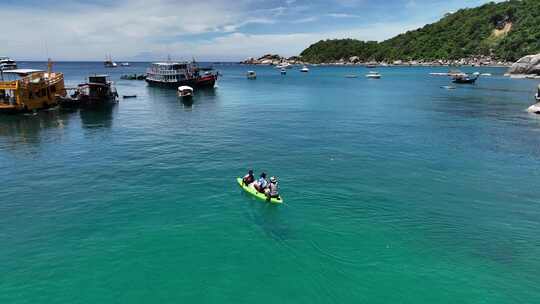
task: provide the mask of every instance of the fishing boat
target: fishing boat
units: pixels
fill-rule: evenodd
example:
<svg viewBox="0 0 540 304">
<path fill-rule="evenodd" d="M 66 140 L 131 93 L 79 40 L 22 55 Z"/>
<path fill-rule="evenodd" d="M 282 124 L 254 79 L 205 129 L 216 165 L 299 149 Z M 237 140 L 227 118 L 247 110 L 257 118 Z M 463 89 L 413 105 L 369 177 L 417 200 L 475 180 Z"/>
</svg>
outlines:
<svg viewBox="0 0 540 304">
<path fill-rule="evenodd" d="M 180 97 L 183 99 L 191 99 L 193 96 L 193 88 L 189 86 L 181 86 L 179 87 L 178 88 L 178 97 Z"/>
<path fill-rule="evenodd" d="M 88 81 L 79 85 L 70 96 L 60 97 L 59 102 L 61 106 L 70 108 L 75 107 L 96 107 L 109 105 L 117 103 L 119 96 L 113 82 L 111 82 L 108 75 L 96 75 L 88 76 Z"/>
<path fill-rule="evenodd" d="M 306 73 L 309 72 L 309 68 L 308 67 L 304 65 L 301 69 L 300 72 Z"/>
<path fill-rule="evenodd" d="M 176 89 L 180 86 L 190 86 L 194 88 L 213 88 L 218 78 L 219 73 L 214 73 L 212 68 L 200 68 L 196 62 L 164 62 L 152 63 L 151 67 L 147 69 L 146 77 L 146 81 L 149 85 Z"/>
<path fill-rule="evenodd" d="M 379 79 L 383 76 L 381 74 L 375 71 L 370 71 L 367 75 L 366 73 L 366 77 L 370 79 Z"/>
<path fill-rule="evenodd" d="M 0 71 L 0 112 L 5 113 L 12 113 L 34 111 L 51 107 L 57 105 L 59 96 L 65 96 L 64 77 L 63 73 L 52 72 L 52 64 L 49 60 L 48 71 L 35 70 L 31 69 L 17 69 L 5 71 Z"/>
<path fill-rule="evenodd" d="M 452 82 L 458 84 L 475 84 L 475 83 L 479 76 L 477 75 L 476 75 L 473 77 L 470 76 L 466 74 L 462 74 L 460 75 L 456 75 L 452 76 Z"/>
<path fill-rule="evenodd" d="M 246 75 L 247 78 L 250 79 L 256 79 L 257 77 L 255 71 L 248 71 Z"/>
<path fill-rule="evenodd" d="M 116 62 L 112 61 L 112 58 L 109 54 L 108 58 L 107 56 L 104 62 L 104 67 L 109 68 L 116 68 L 118 66 Z"/>
<path fill-rule="evenodd" d="M 17 69 L 17 65 L 16 62 L 8 57 L 4 56 L 0 56 L 0 70 L 5 70 L 3 71 Z"/>
</svg>

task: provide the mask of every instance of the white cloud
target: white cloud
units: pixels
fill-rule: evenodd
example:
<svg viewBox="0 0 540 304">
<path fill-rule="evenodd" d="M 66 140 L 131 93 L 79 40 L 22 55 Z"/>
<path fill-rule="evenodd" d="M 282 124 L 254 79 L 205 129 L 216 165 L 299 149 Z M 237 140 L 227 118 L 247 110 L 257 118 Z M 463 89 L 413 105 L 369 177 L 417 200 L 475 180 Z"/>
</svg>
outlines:
<svg viewBox="0 0 540 304">
<path fill-rule="evenodd" d="M 358 18 L 362 17 L 360 15 L 356 15 L 345 13 L 330 13 L 326 16 L 337 18 Z"/>
<path fill-rule="evenodd" d="M 128 57 L 153 46 L 179 35 L 201 34 L 205 33 L 235 31 L 241 26 L 251 23 L 271 23 L 270 19 L 245 19 L 242 3 L 226 3 L 222 1 L 210 0 L 196 2 L 178 3 L 162 0 L 152 1 L 136 0 L 121 2 L 117 6 L 104 7 L 81 5 L 62 10 L 57 7 L 46 12 L 38 8 L 24 8 L 4 7 L 2 11 L 3 23 L 13 25 L 10 29 L 10 37 L 3 42 L 3 51 L 16 58 L 42 59 L 46 57 L 43 45 L 47 43 L 50 56 L 67 60 L 86 59 L 102 59 L 108 52 Z"/>
<path fill-rule="evenodd" d="M 421 24 L 384 23 L 372 24 L 369 28 L 358 28 L 350 29 L 346 32 L 337 32 L 333 31 L 317 33 L 266 34 L 255 35 L 235 32 L 224 36 L 209 40 L 203 43 L 178 42 L 171 45 L 170 48 L 177 51 L 169 54 L 178 59 L 189 59 L 194 56 L 202 60 L 239 60 L 251 56 L 255 57 L 269 53 L 279 54 L 283 56 L 290 56 L 297 55 L 308 46 L 320 40 L 338 38 L 353 38 L 365 40 L 380 40 L 391 37 L 406 30 L 411 30 L 419 27 Z M 165 58 L 167 53 L 156 49 L 152 56 L 157 57 Z M 214 57 L 218 49 L 221 57 Z"/>
<path fill-rule="evenodd" d="M 377 23 L 366 24 L 361 28 L 357 25 L 346 26 L 343 22 L 336 21 L 341 30 L 330 30 L 323 32 L 312 32 L 311 23 L 324 17 L 341 18 L 359 17 L 347 11 L 339 12 L 339 8 L 355 5 L 367 0 L 336 0 L 336 12 L 319 16 L 309 6 L 299 5 L 295 0 L 285 0 L 284 5 L 257 9 L 257 1 L 247 0 L 230 1 L 218 0 L 191 1 L 183 0 L 120 0 L 113 5 L 82 4 L 78 2 L 60 3 L 45 10 L 39 6 L 30 7 L 2 5 L 2 23 L 8 26 L 9 37 L 0 37 L 1 52 L 18 60 L 33 59 L 44 60 L 48 55 L 56 60 L 102 60 L 106 54 L 112 54 L 116 60 L 150 60 L 164 58 L 167 54 L 186 59 L 194 56 L 201 60 L 235 60 L 270 52 L 288 56 L 297 54 L 312 43 L 322 39 L 351 37 L 366 40 L 381 40 L 402 32 L 422 26 L 425 18 L 412 18 L 399 23 Z M 254 28 L 262 30 L 264 34 L 246 33 Z M 250 27 L 256 24 L 269 26 Z M 408 0 L 412 3 L 420 0 Z"/>
</svg>

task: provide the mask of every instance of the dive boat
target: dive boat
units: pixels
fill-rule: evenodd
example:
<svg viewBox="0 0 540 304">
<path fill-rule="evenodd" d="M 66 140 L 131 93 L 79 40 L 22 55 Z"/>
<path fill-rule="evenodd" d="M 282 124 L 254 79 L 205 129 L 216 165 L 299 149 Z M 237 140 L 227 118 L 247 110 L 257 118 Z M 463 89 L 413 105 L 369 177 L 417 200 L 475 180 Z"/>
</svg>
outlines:
<svg viewBox="0 0 540 304">
<path fill-rule="evenodd" d="M 74 93 L 70 96 L 60 97 L 59 102 L 62 107 L 96 107 L 113 104 L 117 103 L 119 95 L 112 81 L 111 82 L 108 75 L 93 75 L 88 77 L 88 81 L 85 83 L 79 84 Z"/>
<path fill-rule="evenodd" d="M 0 72 L 0 112 L 7 113 L 12 113 L 33 111 L 58 105 L 58 97 L 66 95 L 64 84 L 64 74 L 51 71 L 52 64 L 49 61 L 49 67 L 47 72 L 39 70 L 25 69 L 17 69 Z"/>
<path fill-rule="evenodd" d="M 250 79 L 256 79 L 257 77 L 255 71 L 248 71 L 246 75 L 247 78 Z"/>
<path fill-rule="evenodd" d="M 189 86 L 195 88 L 213 88 L 218 78 L 218 73 L 214 73 L 212 68 L 200 68 L 197 63 L 193 61 L 194 62 L 164 62 L 154 63 L 147 70 L 145 81 L 150 85 L 177 89 L 180 86 Z"/>
<path fill-rule="evenodd" d="M 178 97 L 180 97 L 183 99 L 191 99 L 193 95 L 193 88 L 189 86 L 181 86 L 179 87 L 178 88 Z"/>
<path fill-rule="evenodd" d="M 366 77 L 372 79 L 380 79 L 382 77 L 381 74 L 375 71 L 370 71 L 367 75 L 366 73 Z"/>
<path fill-rule="evenodd" d="M 4 56 L 0 56 L 0 70 L 4 70 L 4 71 L 8 70 L 12 70 L 17 68 L 17 66 L 16 62 L 8 57 Z"/>
</svg>

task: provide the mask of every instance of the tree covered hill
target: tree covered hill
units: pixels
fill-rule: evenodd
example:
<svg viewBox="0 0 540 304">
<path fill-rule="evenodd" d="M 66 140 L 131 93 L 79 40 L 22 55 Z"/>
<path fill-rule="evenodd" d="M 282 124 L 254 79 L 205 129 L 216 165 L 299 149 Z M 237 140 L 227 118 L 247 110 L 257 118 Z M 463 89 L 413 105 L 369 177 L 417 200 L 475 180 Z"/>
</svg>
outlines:
<svg viewBox="0 0 540 304">
<path fill-rule="evenodd" d="M 471 56 L 484 55 L 492 56 L 502 60 L 514 61 L 525 55 L 540 52 L 540 0 L 511 0 L 500 3 L 489 3 L 479 7 L 468 9 L 462 9 L 452 14 L 448 14 L 436 23 L 427 25 L 419 29 L 407 32 L 380 43 L 372 41 L 366 42 L 353 39 L 340 39 L 319 41 L 301 52 L 302 60 L 315 63 L 336 61 L 356 56 L 362 61 L 375 60 L 419 60 L 458 59 Z"/>
</svg>

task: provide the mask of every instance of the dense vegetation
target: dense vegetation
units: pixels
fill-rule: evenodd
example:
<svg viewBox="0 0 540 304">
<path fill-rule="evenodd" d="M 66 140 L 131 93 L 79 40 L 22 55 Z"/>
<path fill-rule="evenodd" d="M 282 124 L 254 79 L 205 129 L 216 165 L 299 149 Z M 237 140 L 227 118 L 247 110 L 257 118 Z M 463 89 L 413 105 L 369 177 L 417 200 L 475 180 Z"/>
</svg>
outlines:
<svg viewBox="0 0 540 304">
<path fill-rule="evenodd" d="M 358 56 L 361 61 L 376 60 L 420 60 L 457 59 L 480 55 L 489 55 L 502 60 L 514 61 L 525 55 L 540 52 L 540 0 L 512 0 L 501 3 L 489 3 L 479 7 L 470 9 L 463 9 L 447 15 L 436 23 L 427 25 L 422 28 L 404 33 L 383 42 L 367 42 L 351 39 L 341 39 L 320 41 L 312 45 L 301 53 L 302 58 L 306 61 L 315 63 L 337 61 L 343 58 L 348 59 L 353 56 Z"/>
</svg>

